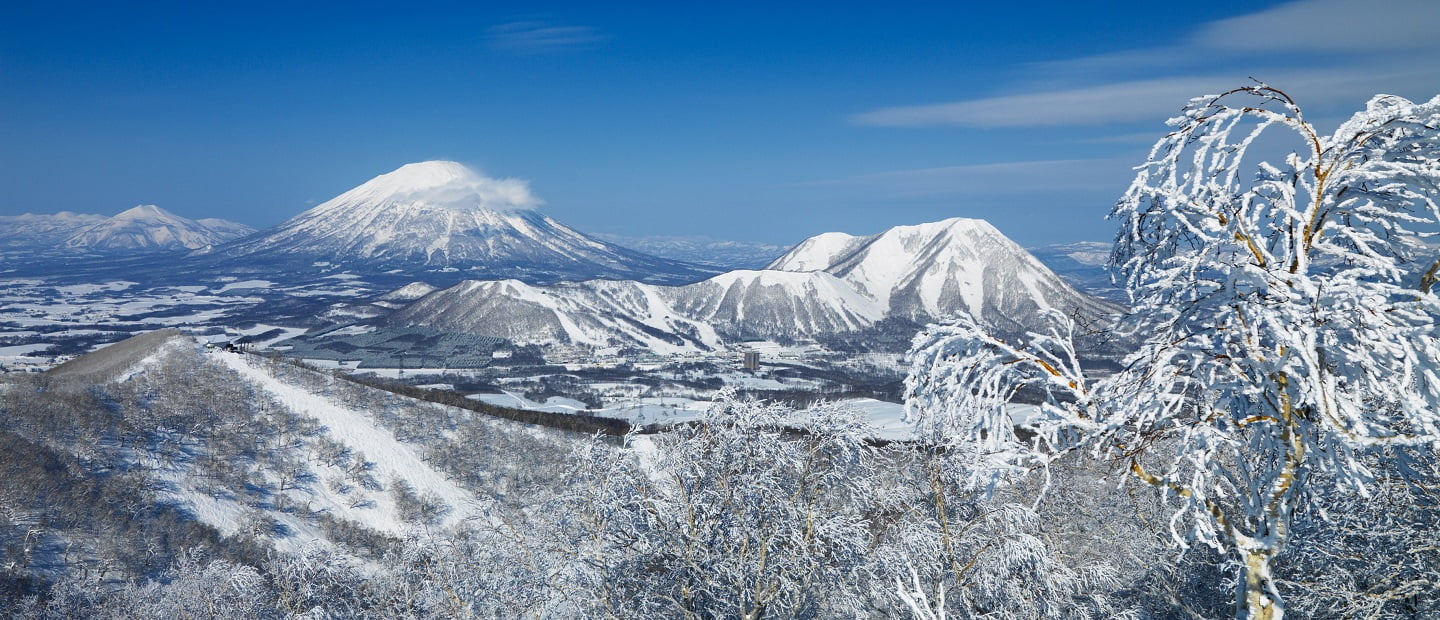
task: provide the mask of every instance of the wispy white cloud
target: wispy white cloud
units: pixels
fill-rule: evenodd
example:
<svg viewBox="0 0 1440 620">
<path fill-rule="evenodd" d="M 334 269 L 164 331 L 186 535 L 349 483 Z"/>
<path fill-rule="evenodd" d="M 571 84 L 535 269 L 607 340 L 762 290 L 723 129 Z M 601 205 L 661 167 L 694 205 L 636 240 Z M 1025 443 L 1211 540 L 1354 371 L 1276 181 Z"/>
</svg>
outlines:
<svg viewBox="0 0 1440 620">
<path fill-rule="evenodd" d="M 1114 83 L 1098 86 L 925 105 L 887 107 L 855 116 L 854 122 L 865 125 L 901 127 L 954 126 L 989 127 L 1050 126 L 1105 123 L 1118 120 L 1152 117 L 1176 110 L 1189 96 L 1224 88 L 1234 81 L 1211 77 L 1185 77 Z M 1181 94 L 1177 104 L 1176 93 Z"/>
<path fill-rule="evenodd" d="M 1084 143 L 1099 144 L 1154 144 L 1160 136 L 1156 131 L 1150 130 L 1151 131 L 1132 132 L 1099 136 L 1083 140 Z"/>
<path fill-rule="evenodd" d="M 593 27 L 557 24 L 544 21 L 532 20 L 530 21 L 516 21 L 492 26 L 486 30 L 486 40 L 492 49 L 521 54 L 546 54 L 576 51 L 591 48 L 606 40 L 608 36 Z"/>
<path fill-rule="evenodd" d="M 1283 88 L 1305 104 L 1359 106 L 1368 96 L 1380 92 L 1427 99 L 1440 89 L 1440 4 L 1432 0 L 1390 0 L 1380 3 L 1357 0 L 1301 0 L 1255 13 L 1205 24 L 1175 45 L 1039 63 L 1030 66 L 1029 92 L 939 103 L 885 107 L 852 116 L 855 124 L 894 127 L 960 126 L 993 128 L 1152 123 L 1172 115 L 1191 97 L 1228 90 L 1254 77 Z M 1373 19 L 1377 10 L 1386 12 L 1382 23 Z"/>
<path fill-rule="evenodd" d="M 1216 21 L 1203 26 L 1191 40 L 1191 45 L 1203 49 L 1241 51 L 1337 52 L 1372 52 L 1426 48 L 1434 49 L 1439 43 L 1440 3 L 1432 0 L 1308 0 L 1284 4 L 1259 12 Z"/>
<path fill-rule="evenodd" d="M 1114 159 L 1071 159 L 1067 160 L 1039 160 L 895 170 L 797 184 L 809 187 L 843 187 L 905 197 L 943 195 L 978 194 L 1012 194 L 1099 190 L 1109 191 L 1132 174 L 1131 167 L 1137 162 Z"/>
</svg>

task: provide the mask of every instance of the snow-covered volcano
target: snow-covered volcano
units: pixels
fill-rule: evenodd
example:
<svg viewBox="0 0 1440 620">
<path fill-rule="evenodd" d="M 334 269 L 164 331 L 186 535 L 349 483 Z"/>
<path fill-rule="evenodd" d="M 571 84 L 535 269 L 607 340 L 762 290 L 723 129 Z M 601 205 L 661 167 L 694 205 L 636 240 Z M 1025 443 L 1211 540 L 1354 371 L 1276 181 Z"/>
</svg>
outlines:
<svg viewBox="0 0 1440 620">
<path fill-rule="evenodd" d="M 531 194 L 524 180 L 487 178 L 460 164 L 445 160 L 409 164 L 373 179 L 291 219 L 276 228 L 225 249 L 227 255 L 241 257 L 301 257 L 341 263 L 411 271 L 457 270 L 467 277 L 509 277 L 538 282 L 603 278 L 666 282 L 695 280 L 706 275 L 689 265 L 640 253 L 592 238 L 534 210 L 541 202 Z"/>
</svg>

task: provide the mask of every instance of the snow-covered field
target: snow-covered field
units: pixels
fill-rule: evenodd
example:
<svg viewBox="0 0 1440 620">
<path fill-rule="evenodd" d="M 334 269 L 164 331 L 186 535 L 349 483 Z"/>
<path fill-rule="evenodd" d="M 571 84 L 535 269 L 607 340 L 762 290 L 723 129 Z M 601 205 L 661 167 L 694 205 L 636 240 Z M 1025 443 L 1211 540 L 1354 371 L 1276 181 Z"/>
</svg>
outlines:
<svg viewBox="0 0 1440 620">
<path fill-rule="evenodd" d="M 145 286 L 132 281 L 108 279 L 91 283 L 58 283 L 42 278 L 0 279 L 0 365 L 7 359 L 42 352 L 59 343 L 65 355 L 83 353 L 134 334 L 170 327 L 179 328 L 210 342 L 263 334 L 278 329 L 276 334 L 251 343 L 264 348 L 304 332 L 304 328 L 273 323 L 253 323 L 253 319 L 268 301 L 281 297 L 308 298 L 357 298 L 382 292 L 368 289 L 351 274 L 339 274 L 335 277 L 306 284 L 282 286 L 271 280 L 215 277 L 196 282 L 182 282 Z M 43 353 L 26 362 L 42 365 L 60 360 L 54 355 Z"/>
<path fill-rule="evenodd" d="M 0 347 L 0 362 L 2 362 L 7 358 L 31 357 L 30 354 L 50 348 L 48 344 L 40 343 L 42 344 L 32 344 Z"/>
</svg>

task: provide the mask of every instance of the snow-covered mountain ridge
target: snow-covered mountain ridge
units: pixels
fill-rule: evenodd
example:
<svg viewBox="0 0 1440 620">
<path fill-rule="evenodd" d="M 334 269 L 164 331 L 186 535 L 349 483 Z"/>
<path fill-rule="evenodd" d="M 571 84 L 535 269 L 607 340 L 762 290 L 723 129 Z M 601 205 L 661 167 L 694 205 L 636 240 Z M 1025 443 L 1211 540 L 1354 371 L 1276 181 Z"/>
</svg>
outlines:
<svg viewBox="0 0 1440 620">
<path fill-rule="evenodd" d="M 1036 323 L 1041 307 L 1073 311 L 1089 316 L 1101 316 L 1118 311 L 1115 307 L 1080 293 L 1029 253 L 982 219 L 952 218 L 938 222 L 897 227 L 866 237 L 832 233 L 812 237 L 770 264 L 766 269 L 792 271 L 825 271 L 851 284 L 855 289 L 885 304 L 887 314 L 925 323 L 963 310 L 1001 330 L 1021 330 Z"/>
<path fill-rule="evenodd" d="M 84 249 L 125 251 L 179 249 L 201 249 L 248 234 L 254 230 L 243 225 L 210 218 L 211 225 L 179 216 L 152 205 L 140 205 L 75 232 L 65 242 L 66 247 Z"/>
<path fill-rule="evenodd" d="M 105 220 L 105 216 L 63 211 L 55 214 L 35 214 L 29 213 L 13 216 L 0 216 L 0 248 L 34 248 L 55 247 L 61 245 L 68 236 L 79 230 Z"/>
<path fill-rule="evenodd" d="M 659 286 L 632 282 L 592 281 L 535 287 L 514 281 L 472 281 L 432 293 L 388 316 L 386 322 L 495 336 L 524 344 L 580 344 L 594 346 L 635 346 L 663 353 L 690 350 L 709 350 L 725 343 L 754 339 L 808 340 L 862 332 L 890 319 L 918 325 L 965 311 L 1003 333 L 1038 328 L 1041 309 L 1055 309 L 1096 319 L 1118 312 L 1118 307 L 1080 293 L 984 221 L 957 218 L 929 224 L 899 227 L 867 237 L 830 233 L 811 238 L 772 263 L 768 270 L 730 272 L 685 286 Z"/>
</svg>

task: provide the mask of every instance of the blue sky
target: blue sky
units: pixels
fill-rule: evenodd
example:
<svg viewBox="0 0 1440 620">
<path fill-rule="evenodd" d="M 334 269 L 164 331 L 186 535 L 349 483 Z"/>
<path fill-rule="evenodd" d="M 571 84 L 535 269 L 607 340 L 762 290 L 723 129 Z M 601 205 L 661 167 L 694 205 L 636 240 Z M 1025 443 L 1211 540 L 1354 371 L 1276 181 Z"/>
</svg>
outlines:
<svg viewBox="0 0 1440 620">
<path fill-rule="evenodd" d="M 412 161 L 453 158 L 493 176 L 526 179 L 550 215 L 586 231 L 631 235 L 700 235 L 787 244 L 824 231 L 863 233 L 955 216 L 983 217 L 1024 245 L 1110 238 L 1113 227 L 1102 218 L 1163 126 L 1188 98 L 1260 79 L 1291 92 L 1321 127 L 1332 127 L 1377 91 L 1425 100 L 1440 93 L 1440 2 L 1309 0 L 1300 2 L 1100 3 L 1053 2 L 752 4 L 338 3 L 6 3 L 0 10 L 0 215 L 66 210 L 110 214 L 147 202 L 189 217 L 222 217 L 261 227 L 278 223 L 363 181 Z"/>
</svg>

